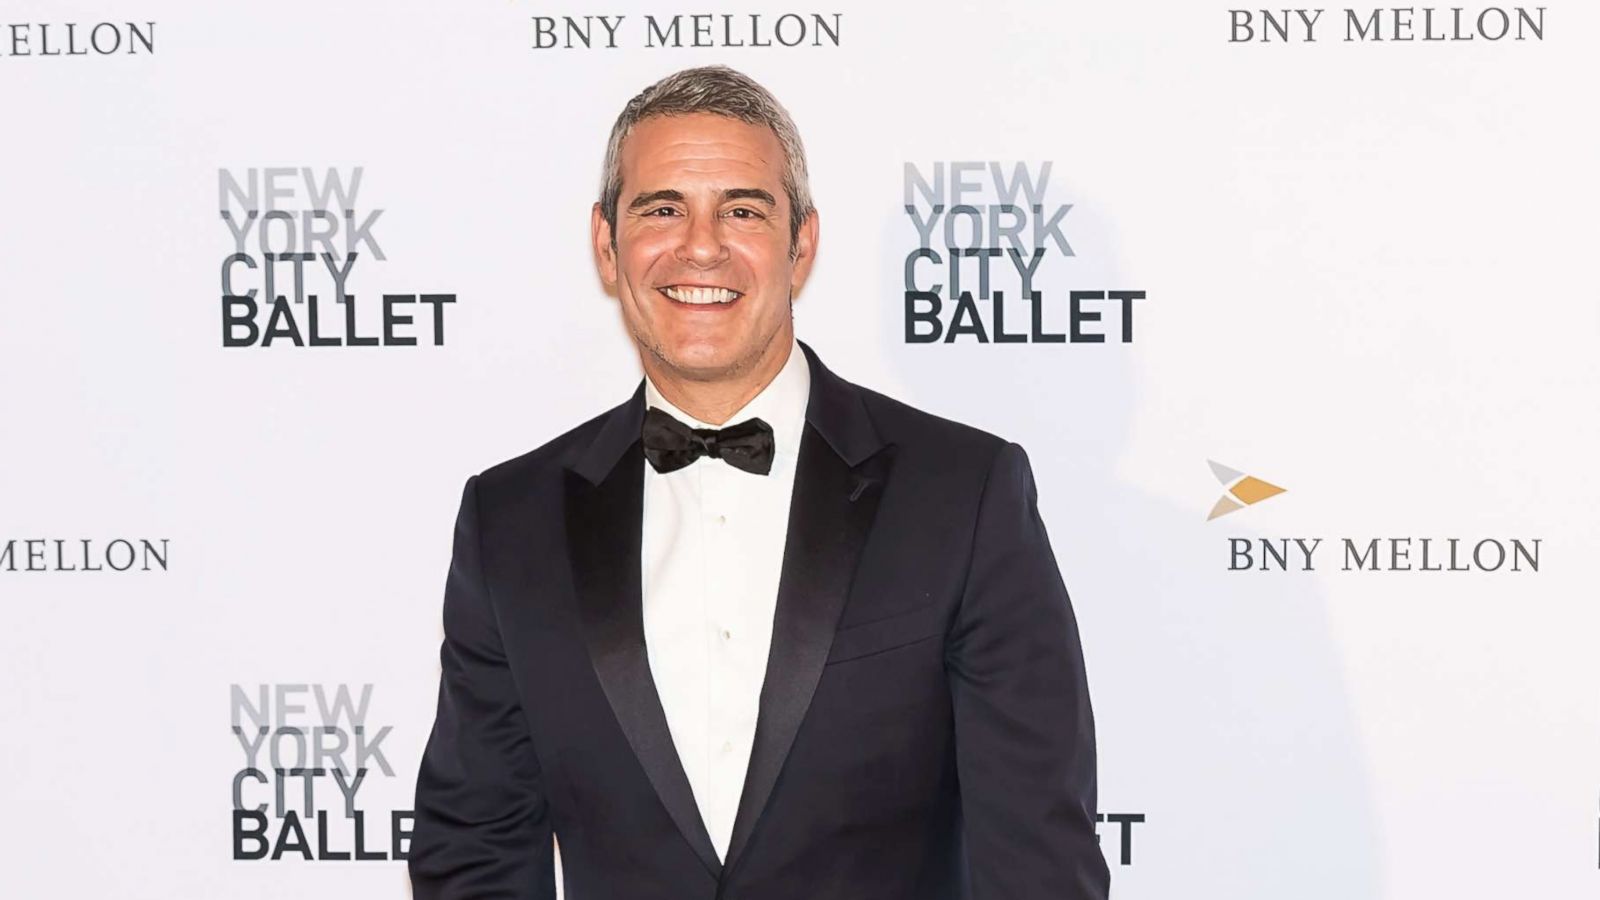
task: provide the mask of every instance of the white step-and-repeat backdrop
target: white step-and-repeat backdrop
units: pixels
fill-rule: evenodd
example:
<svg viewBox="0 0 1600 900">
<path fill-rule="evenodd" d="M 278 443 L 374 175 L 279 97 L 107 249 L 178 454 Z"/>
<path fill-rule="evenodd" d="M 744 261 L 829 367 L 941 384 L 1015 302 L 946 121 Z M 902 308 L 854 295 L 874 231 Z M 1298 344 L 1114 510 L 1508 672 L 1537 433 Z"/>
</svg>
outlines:
<svg viewBox="0 0 1600 900">
<path fill-rule="evenodd" d="M 1580 898 L 1600 893 L 1600 614 L 1596 610 L 1600 149 L 1594 110 L 1600 6 L 1571 0 L 1541 6 L 1233 8 L 1224 2 L 771 4 L 329 3 L 21 2 L 0 8 L 0 641 L 1 893 L 18 898 L 404 898 L 412 784 L 436 700 L 441 596 L 461 482 L 626 398 L 641 372 L 592 262 L 587 229 L 608 127 L 631 95 L 679 67 L 726 62 L 768 85 L 800 124 L 822 221 L 819 263 L 797 306 L 798 332 L 843 376 L 1022 443 L 1034 462 L 1047 524 L 1080 618 L 1099 730 L 1101 839 L 1118 898 Z"/>
</svg>

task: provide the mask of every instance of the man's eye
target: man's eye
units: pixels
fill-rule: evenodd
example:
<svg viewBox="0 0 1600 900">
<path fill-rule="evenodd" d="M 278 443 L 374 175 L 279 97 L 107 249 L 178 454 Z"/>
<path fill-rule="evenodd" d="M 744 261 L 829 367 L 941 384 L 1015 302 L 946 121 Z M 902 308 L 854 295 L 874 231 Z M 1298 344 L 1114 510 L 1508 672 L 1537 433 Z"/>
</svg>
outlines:
<svg viewBox="0 0 1600 900">
<path fill-rule="evenodd" d="M 670 215 L 676 215 L 676 210 L 670 207 L 659 207 L 649 211 L 644 214 L 646 216 L 656 216 L 663 213 Z"/>
<path fill-rule="evenodd" d="M 742 218 L 762 218 L 761 214 L 757 211 L 753 209 L 744 207 L 739 207 L 730 211 L 730 215 L 735 215 Z"/>
</svg>

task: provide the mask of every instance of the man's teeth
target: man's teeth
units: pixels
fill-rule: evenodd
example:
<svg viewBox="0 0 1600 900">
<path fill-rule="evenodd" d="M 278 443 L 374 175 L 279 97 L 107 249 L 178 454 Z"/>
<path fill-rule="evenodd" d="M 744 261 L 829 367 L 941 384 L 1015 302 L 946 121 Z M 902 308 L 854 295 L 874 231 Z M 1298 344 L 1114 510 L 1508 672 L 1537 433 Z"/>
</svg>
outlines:
<svg viewBox="0 0 1600 900">
<path fill-rule="evenodd" d="M 694 304 L 716 304 L 727 303 L 741 296 L 738 292 L 720 288 L 692 287 L 668 287 L 663 290 L 672 299 L 679 302 Z"/>
</svg>

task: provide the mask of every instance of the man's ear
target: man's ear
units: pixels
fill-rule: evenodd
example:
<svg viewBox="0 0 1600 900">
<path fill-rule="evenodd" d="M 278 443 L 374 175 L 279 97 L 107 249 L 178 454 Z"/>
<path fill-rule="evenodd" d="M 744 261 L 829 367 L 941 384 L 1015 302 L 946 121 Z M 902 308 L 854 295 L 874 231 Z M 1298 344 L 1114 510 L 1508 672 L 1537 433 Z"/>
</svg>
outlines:
<svg viewBox="0 0 1600 900">
<path fill-rule="evenodd" d="M 617 278 L 617 262 L 613 242 L 612 229 L 603 216 L 600 204 L 596 202 L 592 207 L 591 218 L 591 236 L 598 271 L 603 282 L 609 288 L 615 285 Z"/>
<path fill-rule="evenodd" d="M 802 222 L 795 240 L 794 251 L 795 261 L 791 281 L 792 291 L 798 291 L 808 277 L 815 258 L 819 237 L 819 214 L 814 208 Z"/>
</svg>

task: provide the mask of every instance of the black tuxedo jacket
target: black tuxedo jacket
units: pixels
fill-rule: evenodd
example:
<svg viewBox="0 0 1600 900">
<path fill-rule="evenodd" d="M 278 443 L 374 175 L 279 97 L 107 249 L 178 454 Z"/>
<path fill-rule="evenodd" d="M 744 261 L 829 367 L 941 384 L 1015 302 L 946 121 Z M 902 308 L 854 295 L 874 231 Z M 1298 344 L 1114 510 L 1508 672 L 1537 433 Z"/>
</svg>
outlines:
<svg viewBox="0 0 1600 900">
<path fill-rule="evenodd" d="M 1093 723 L 1076 623 L 1037 508 L 1031 470 L 1020 446 L 925 413 L 835 377 L 803 343 L 812 377 L 754 745 L 726 861 L 718 860 L 674 747 L 649 668 L 641 618 L 642 385 L 627 402 L 535 450 L 466 481 L 446 587 L 438 712 L 418 773 L 409 869 L 416 899 L 555 898 L 551 834 L 559 841 L 569 900 L 1088 900 L 1107 897 L 1109 876 L 1095 836 L 1096 773 Z"/>
</svg>

